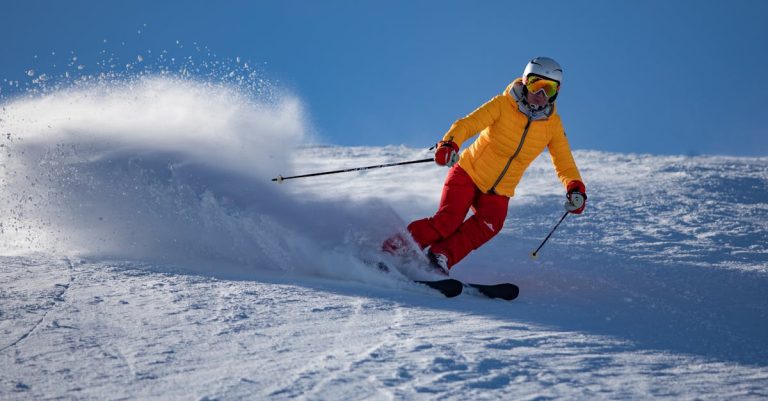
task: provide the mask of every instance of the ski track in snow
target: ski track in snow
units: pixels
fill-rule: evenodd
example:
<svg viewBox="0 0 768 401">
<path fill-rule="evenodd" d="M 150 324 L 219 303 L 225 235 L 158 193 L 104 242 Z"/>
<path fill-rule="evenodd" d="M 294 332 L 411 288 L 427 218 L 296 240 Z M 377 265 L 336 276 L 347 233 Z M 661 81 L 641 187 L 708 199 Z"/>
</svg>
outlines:
<svg viewBox="0 0 768 401">
<path fill-rule="evenodd" d="M 425 158 L 427 151 L 394 146 L 382 148 L 262 146 L 270 138 L 302 130 L 293 102 L 273 107 L 240 103 L 216 88 L 206 103 L 192 101 L 209 89 L 153 82 L 128 88 L 132 108 L 159 109 L 155 119 L 111 121 L 126 112 L 120 96 L 98 97 L 107 117 L 93 116 L 90 95 L 13 103 L 3 110 L 0 161 L 0 334 L 0 400 L 52 399 L 497 400 L 591 399 L 750 400 L 768 397 L 768 158 L 655 156 L 579 151 L 575 154 L 590 195 L 585 216 L 569 216 L 535 262 L 528 257 L 562 213 L 563 192 L 546 154 L 532 164 L 511 203 L 504 231 L 452 271 L 457 278 L 479 282 L 515 281 L 521 288 L 521 297 L 513 303 L 487 299 L 471 292 L 450 300 L 396 276 L 374 271 L 359 261 L 390 231 L 435 211 L 446 170 L 427 164 L 295 180 L 279 185 L 268 181 L 270 177 Z M 192 120 L 168 119 L 161 106 L 182 101 Z M 175 149 L 174 140 L 221 147 L 213 157 L 185 145 Z M 216 136 L 197 126 L 222 112 L 230 109 L 230 119 L 217 120 Z M 169 138 L 155 140 L 152 135 L 126 136 L 125 132 L 148 127 Z M 268 124 L 257 144 L 243 133 Z M 293 159 L 292 171 L 273 171 L 277 159 L 285 167 Z M 60 104 L 52 116 L 46 114 L 44 104 Z M 57 110 L 71 106 L 64 124 Z M 89 132 L 94 117 L 100 129 Z"/>
<path fill-rule="evenodd" d="M 768 371 L 763 367 L 640 347 L 625 339 L 535 323 L 535 315 L 557 313 L 558 305 L 540 305 L 523 300 L 514 304 L 472 297 L 449 300 L 433 295 L 307 278 L 299 285 L 292 284 L 294 277 L 268 276 L 256 281 L 231 281 L 153 271 L 144 266 L 83 263 L 71 268 L 57 262 L 29 264 L 5 259 L 3 273 L 44 274 L 55 289 L 56 275 L 74 275 L 73 284 L 56 306 L 46 311 L 44 322 L 21 343 L 0 352 L 3 366 L 15 366 L 1 376 L 5 399 L 43 398 L 57 395 L 86 399 L 128 397 L 142 399 L 178 398 L 217 399 L 499 399 L 514 393 L 514 399 L 583 398 L 757 399 L 764 396 Z M 46 304 L 56 295 L 30 292 L 29 298 Z"/>
</svg>

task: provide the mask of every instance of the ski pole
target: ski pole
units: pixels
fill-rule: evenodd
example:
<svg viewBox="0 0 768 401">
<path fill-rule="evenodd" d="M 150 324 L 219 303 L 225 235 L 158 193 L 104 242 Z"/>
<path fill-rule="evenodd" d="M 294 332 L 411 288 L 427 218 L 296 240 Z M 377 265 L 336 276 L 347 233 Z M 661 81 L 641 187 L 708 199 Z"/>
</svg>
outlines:
<svg viewBox="0 0 768 401">
<path fill-rule="evenodd" d="M 530 254 L 531 258 L 535 259 L 538 257 L 538 253 L 540 250 L 545 244 L 553 234 L 555 231 L 567 216 L 571 212 L 565 212 L 565 213 L 554 227 L 549 233 L 537 249 Z"/>
<path fill-rule="evenodd" d="M 271 180 L 276 182 L 281 183 L 285 180 L 299 178 L 334 174 L 347 172 L 360 171 L 379 168 L 412 164 L 429 162 L 433 162 L 435 158 L 427 158 L 429 159 L 424 159 L 401 162 L 378 165 L 345 169 L 339 170 L 315 173 L 299 175 L 292 176 L 286 177 L 279 175 Z"/>
</svg>

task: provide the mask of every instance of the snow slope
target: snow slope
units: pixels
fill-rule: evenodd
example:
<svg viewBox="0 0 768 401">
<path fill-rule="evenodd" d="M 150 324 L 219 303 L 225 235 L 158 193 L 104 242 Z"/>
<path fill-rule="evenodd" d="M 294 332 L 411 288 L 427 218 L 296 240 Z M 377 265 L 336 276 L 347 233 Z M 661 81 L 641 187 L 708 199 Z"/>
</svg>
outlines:
<svg viewBox="0 0 768 401">
<path fill-rule="evenodd" d="M 164 78 L 147 78 L 128 83 L 86 86 L 5 102 L 0 118 L 0 399 L 393 399 L 765 399 L 768 392 L 768 158 L 654 156 L 581 151 L 575 153 L 590 192 L 586 215 L 568 217 L 536 262 L 528 257 L 562 213 L 563 193 L 545 154 L 532 165 L 511 204 L 504 232 L 455 268 L 454 276 L 480 282 L 513 281 L 521 286 L 521 298 L 511 303 L 468 294 L 449 300 L 397 277 L 373 271 L 358 260 L 390 232 L 435 210 L 446 169 L 424 164 L 272 183 L 270 177 L 425 158 L 427 151 L 403 147 L 363 148 L 304 146 L 307 128 L 299 100 L 287 95 L 263 102 L 227 87 Z"/>
</svg>

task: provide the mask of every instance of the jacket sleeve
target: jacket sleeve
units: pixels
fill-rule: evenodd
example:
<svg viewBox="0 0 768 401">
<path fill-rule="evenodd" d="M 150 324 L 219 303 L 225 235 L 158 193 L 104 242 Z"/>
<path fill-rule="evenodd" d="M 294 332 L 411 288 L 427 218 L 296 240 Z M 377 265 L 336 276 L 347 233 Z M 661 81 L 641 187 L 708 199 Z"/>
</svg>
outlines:
<svg viewBox="0 0 768 401">
<path fill-rule="evenodd" d="M 501 102 L 506 101 L 502 95 L 498 95 L 475 110 L 467 116 L 456 121 L 443 137 L 442 141 L 452 141 L 461 146 L 464 141 L 478 133 L 490 125 L 500 117 L 501 111 Z"/>
<path fill-rule="evenodd" d="M 583 182 L 575 162 L 564 130 L 561 124 L 554 132 L 551 140 L 548 145 L 550 155 L 558 177 L 565 188 L 568 184 L 571 180 L 578 180 Z"/>
</svg>

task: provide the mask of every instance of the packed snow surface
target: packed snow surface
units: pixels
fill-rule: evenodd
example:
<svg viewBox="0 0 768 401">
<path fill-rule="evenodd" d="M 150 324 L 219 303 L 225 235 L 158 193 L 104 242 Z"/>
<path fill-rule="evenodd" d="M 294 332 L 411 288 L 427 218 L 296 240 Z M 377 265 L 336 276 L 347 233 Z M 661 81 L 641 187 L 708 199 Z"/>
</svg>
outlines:
<svg viewBox="0 0 768 401">
<path fill-rule="evenodd" d="M 471 291 L 451 300 L 398 276 L 381 273 L 361 262 L 387 235 L 436 210 L 446 170 L 430 163 L 276 182 L 270 178 L 430 157 L 427 150 L 402 147 L 311 147 L 300 101 L 288 95 L 261 103 L 225 86 L 149 77 L 131 83 L 87 86 L 6 101 L 0 117 L 0 399 L 177 399 L 372 400 L 713 399 L 766 399 L 768 386 L 768 158 L 662 156 L 575 151 L 588 191 L 587 213 L 567 218 L 535 261 L 528 257 L 563 213 L 563 192 L 546 153 L 532 164 L 512 201 L 503 232 L 454 268 L 452 275 L 462 280 L 486 283 L 510 281 L 520 285 L 522 295 L 513 302 L 486 299 Z"/>
</svg>

